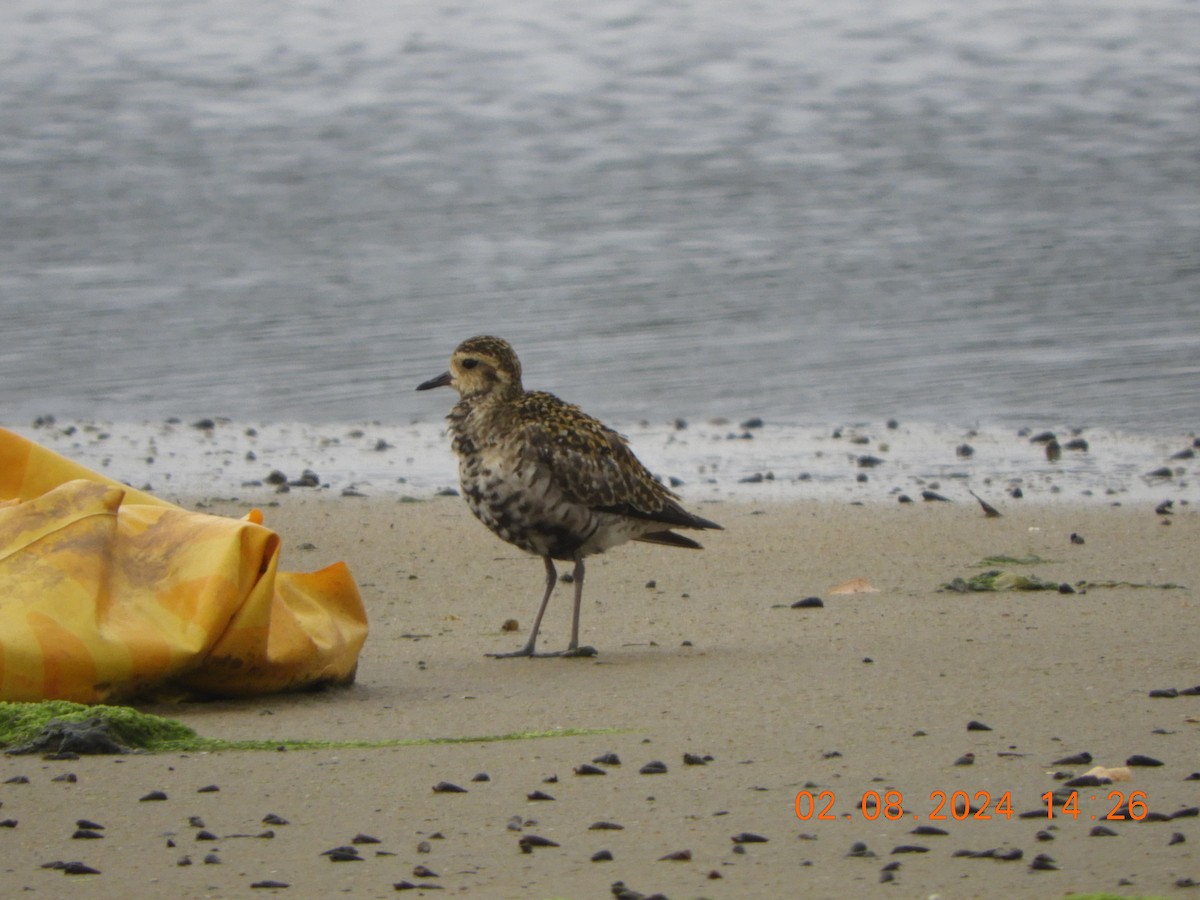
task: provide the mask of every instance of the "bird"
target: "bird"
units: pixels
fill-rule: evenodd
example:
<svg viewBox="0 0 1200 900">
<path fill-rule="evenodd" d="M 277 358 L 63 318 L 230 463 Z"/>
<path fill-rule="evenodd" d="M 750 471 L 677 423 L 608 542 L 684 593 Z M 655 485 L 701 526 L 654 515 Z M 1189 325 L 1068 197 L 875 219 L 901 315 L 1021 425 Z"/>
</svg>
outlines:
<svg viewBox="0 0 1200 900">
<path fill-rule="evenodd" d="M 594 657 L 596 649 L 579 645 L 579 627 L 586 558 L 631 540 L 698 550 L 701 544 L 670 529 L 723 530 L 721 525 L 683 509 L 676 494 L 656 480 L 630 449 L 626 438 L 575 406 L 548 392 L 525 390 L 519 358 L 507 340 L 484 334 L 464 340 L 453 352 L 447 372 L 417 385 L 418 392 L 450 385 L 460 396 L 447 417 L 452 449 L 458 458 L 461 491 L 472 513 L 501 539 L 543 559 L 546 586 L 526 643 L 515 652 L 487 654 L 493 657 Z M 538 632 L 558 579 L 555 561 L 573 563 L 574 602 L 570 643 L 565 651 L 536 653 Z"/>
</svg>

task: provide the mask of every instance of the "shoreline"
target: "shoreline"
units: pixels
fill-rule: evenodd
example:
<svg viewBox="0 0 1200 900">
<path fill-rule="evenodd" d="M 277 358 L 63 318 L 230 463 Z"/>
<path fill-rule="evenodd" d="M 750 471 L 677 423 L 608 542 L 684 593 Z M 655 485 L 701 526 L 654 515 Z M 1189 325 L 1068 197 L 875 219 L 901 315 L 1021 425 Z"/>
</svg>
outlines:
<svg viewBox="0 0 1200 900">
<path fill-rule="evenodd" d="M 1200 817 L 1156 822 L 1109 821 L 1108 791 L 1144 791 L 1149 810 L 1169 816 L 1200 804 L 1195 753 L 1200 697 L 1150 698 L 1149 691 L 1200 684 L 1195 658 L 1200 519 L 1193 504 L 1168 514 L 1098 503 L 1017 505 L 995 520 L 965 503 L 868 504 L 742 500 L 696 504 L 727 530 L 706 536 L 700 553 L 630 544 L 590 559 L 581 640 L 599 648 L 594 660 L 493 660 L 483 654 L 518 645 L 540 597 L 540 563 L 489 535 L 458 498 L 336 497 L 294 489 L 262 503 L 192 498 L 210 513 L 239 516 L 256 504 L 284 540 L 280 568 L 310 570 L 344 559 L 360 587 L 372 623 L 354 686 L 319 693 L 140 707 L 185 722 L 204 736 L 231 740 L 376 739 L 496 735 L 566 728 L 604 729 L 580 736 L 390 748 L 176 754 L 57 761 L 0 756 L 0 816 L 19 823 L 0 832 L 0 886 L 60 893 L 64 877 L 81 897 L 118 897 L 154 884 L 178 897 L 392 895 L 401 881 L 481 897 L 605 897 L 612 882 L 667 897 L 848 896 L 1047 897 L 1078 891 L 1171 896 L 1179 879 L 1200 880 Z M 1063 785 L 1052 773 L 1118 766 L 1138 754 L 1164 764 L 1130 769 L 1134 779 L 1080 797 L 1080 818 L 1020 819 Z M 1077 591 L 958 593 L 942 586 L 999 556 L 1038 561 L 1012 567 Z M 1012 818 L 933 820 L 936 793 L 1012 798 Z M 543 627 L 545 650 L 565 643 L 570 601 L 560 586 Z M 872 791 L 902 795 L 903 817 L 865 819 L 860 799 Z M 832 803 L 833 820 L 797 819 L 794 798 L 804 789 Z M 102 874 L 72 877 L 40 866 L 55 860 L 81 860 Z M 71 840 L 78 817 L 105 825 L 104 840 Z M 861 577 L 878 592 L 838 594 L 832 588 Z M 356 847 L 362 861 L 331 862 L 325 850 Z M 1052 765 L 1084 750 L 1095 759 L 1089 765 Z M 520 850 L 530 834 L 560 845 Z M 995 849 L 1020 859 L 956 857 Z M 1053 858 L 1054 870 L 1029 868 L 1038 853 Z M 794 609 L 793 601 L 820 596 L 822 608 Z M 166 792 L 166 802 L 139 802 L 152 789 Z M 436 793 L 441 781 L 460 785 L 466 793 Z M 663 774 L 639 774 L 654 760 L 667 764 Z M 948 834 L 913 834 L 913 828 L 935 824 Z M 1095 825 L 1109 826 L 1116 836 L 1091 837 Z M 250 891 L 264 880 L 292 886 Z M 611 752 L 621 765 L 591 763 Z M 605 775 L 575 774 L 591 764 Z M 602 820 L 622 830 L 592 830 Z M 522 631 L 501 630 L 514 617 Z"/>
<path fill-rule="evenodd" d="M 953 501 L 974 505 L 973 492 L 998 508 L 1038 503 L 1128 505 L 1200 503 L 1196 460 L 1200 439 L 1188 432 L 1137 434 L 1100 429 L 975 427 L 893 422 L 806 426 L 718 419 L 706 422 L 614 423 L 646 466 L 691 502 L 827 501 L 878 505 L 921 500 L 927 490 Z M 45 419 L 28 427 L 9 426 L 14 432 L 119 481 L 177 502 L 199 497 L 236 498 L 267 504 L 282 490 L 350 497 L 428 498 L 457 488 L 457 469 L 440 420 L 405 424 L 360 423 L 354 424 L 242 423 L 219 419 L 131 423 L 61 422 Z M 1061 449 L 1054 460 L 1049 459 L 1047 435 L 1054 435 Z"/>
</svg>

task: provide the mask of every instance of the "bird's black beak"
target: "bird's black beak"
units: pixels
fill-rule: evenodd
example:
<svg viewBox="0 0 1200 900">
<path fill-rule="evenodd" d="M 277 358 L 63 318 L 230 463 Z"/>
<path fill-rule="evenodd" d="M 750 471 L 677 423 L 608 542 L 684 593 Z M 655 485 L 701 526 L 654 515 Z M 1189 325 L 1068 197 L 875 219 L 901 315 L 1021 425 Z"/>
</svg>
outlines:
<svg viewBox="0 0 1200 900">
<path fill-rule="evenodd" d="M 451 385 L 451 373 L 448 371 L 417 386 L 416 391 L 422 391 L 444 386 Z"/>
</svg>

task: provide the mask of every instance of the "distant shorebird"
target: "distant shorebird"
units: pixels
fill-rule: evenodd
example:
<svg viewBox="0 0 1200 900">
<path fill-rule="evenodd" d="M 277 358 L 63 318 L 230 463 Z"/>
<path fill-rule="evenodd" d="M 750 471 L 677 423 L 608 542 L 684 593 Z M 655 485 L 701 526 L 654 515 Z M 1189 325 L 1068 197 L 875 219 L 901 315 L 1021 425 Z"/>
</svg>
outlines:
<svg viewBox="0 0 1200 900">
<path fill-rule="evenodd" d="M 490 654 L 495 657 L 592 656 L 596 650 L 578 645 L 585 557 L 631 540 L 698 549 L 702 545 L 669 529 L 721 529 L 720 525 L 683 510 L 674 494 L 653 478 L 628 447 L 625 438 L 576 407 L 546 392 L 526 391 L 522 385 L 520 362 L 510 345 L 499 337 L 479 336 L 463 342 L 455 349 L 447 372 L 418 386 L 417 391 L 452 385 L 461 397 L 447 417 L 464 496 L 472 512 L 500 538 L 544 559 L 546 574 L 545 591 L 526 644 L 515 652 Z M 574 561 L 574 602 L 571 638 L 568 650 L 555 653 L 534 653 L 539 629 L 557 580 L 554 560 Z"/>
</svg>

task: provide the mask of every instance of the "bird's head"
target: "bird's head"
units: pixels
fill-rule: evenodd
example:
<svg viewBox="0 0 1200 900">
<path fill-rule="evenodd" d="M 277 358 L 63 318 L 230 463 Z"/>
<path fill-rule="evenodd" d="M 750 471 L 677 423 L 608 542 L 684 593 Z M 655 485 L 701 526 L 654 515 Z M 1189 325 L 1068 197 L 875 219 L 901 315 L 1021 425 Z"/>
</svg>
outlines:
<svg viewBox="0 0 1200 900">
<path fill-rule="evenodd" d="M 523 392 L 520 363 L 511 346 L 501 338 L 489 336 L 477 336 L 462 342 L 453 352 L 448 371 L 419 385 L 416 390 L 425 390 L 448 385 L 456 389 L 462 398 L 477 397 L 496 392 L 504 395 Z"/>
</svg>

